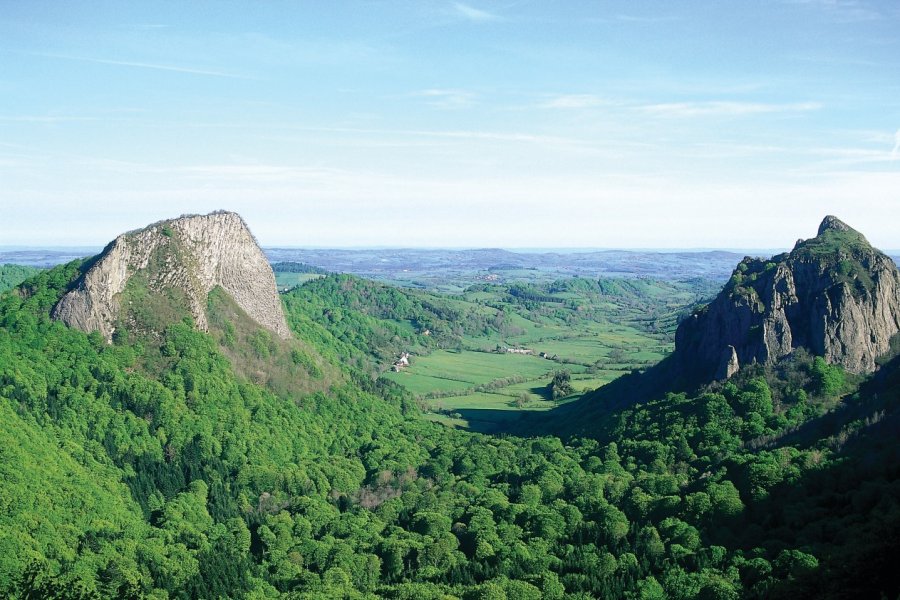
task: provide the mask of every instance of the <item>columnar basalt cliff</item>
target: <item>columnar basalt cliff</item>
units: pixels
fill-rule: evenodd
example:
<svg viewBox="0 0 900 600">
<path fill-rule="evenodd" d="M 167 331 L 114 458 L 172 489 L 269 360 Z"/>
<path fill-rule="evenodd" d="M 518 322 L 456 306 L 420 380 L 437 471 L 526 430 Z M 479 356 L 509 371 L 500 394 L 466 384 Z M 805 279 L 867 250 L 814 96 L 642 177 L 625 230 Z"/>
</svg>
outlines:
<svg viewBox="0 0 900 600">
<path fill-rule="evenodd" d="M 746 257 L 736 268 L 729 282 L 715 300 L 695 313 L 681 324 L 676 333 L 675 361 L 683 371 L 700 380 L 729 378 L 743 364 L 776 362 L 801 346 L 852 373 L 866 373 L 876 370 L 875 359 L 889 351 L 891 338 L 900 331 L 900 274 L 891 259 L 871 246 L 861 234 L 830 215 L 822 223 L 815 238 L 798 241 L 793 251 L 765 260 Z"/>
<path fill-rule="evenodd" d="M 219 286 L 256 322 L 284 339 L 290 335 L 269 263 L 241 217 L 232 212 L 216 212 L 208 215 L 187 216 L 154 224 L 142 229 L 121 235 L 108 245 L 54 309 L 53 316 L 71 326 L 88 332 L 97 330 L 109 341 L 130 308 L 126 290 L 138 286 L 147 293 L 175 297 L 188 309 L 199 329 L 208 331 L 206 310 L 209 291 Z"/>
</svg>

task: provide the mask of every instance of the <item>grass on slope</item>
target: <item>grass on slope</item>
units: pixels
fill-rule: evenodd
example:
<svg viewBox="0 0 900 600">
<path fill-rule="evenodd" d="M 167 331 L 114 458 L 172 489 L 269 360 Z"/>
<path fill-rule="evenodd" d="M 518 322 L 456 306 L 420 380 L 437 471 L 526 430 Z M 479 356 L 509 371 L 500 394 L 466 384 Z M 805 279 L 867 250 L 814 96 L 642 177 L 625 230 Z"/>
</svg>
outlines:
<svg viewBox="0 0 900 600">
<path fill-rule="evenodd" d="M 262 328 L 246 314 L 226 292 L 217 287 L 208 296 L 208 315 L 211 335 L 218 341 L 222 351 L 228 358 L 237 373 L 259 385 L 264 385 L 282 397 L 294 397 L 312 392 L 328 390 L 333 385 L 344 380 L 335 366 L 325 361 L 316 351 L 296 337 L 284 340 Z"/>
</svg>

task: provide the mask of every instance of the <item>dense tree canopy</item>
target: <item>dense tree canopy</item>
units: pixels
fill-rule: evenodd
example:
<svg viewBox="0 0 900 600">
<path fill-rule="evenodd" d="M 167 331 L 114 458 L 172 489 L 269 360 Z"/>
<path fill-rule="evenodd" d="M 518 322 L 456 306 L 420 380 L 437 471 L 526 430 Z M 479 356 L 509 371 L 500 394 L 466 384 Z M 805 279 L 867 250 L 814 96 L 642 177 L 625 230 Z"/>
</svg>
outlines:
<svg viewBox="0 0 900 600">
<path fill-rule="evenodd" d="M 40 271 L 37 268 L 19 265 L 7 264 L 2 264 L 0 267 L 0 293 L 8 290 L 18 285 L 30 277 Z"/>
<path fill-rule="evenodd" d="M 454 324 L 453 305 L 425 307 L 415 295 L 332 276 L 288 294 L 285 301 L 306 364 L 298 376 L 315 377 L 312 368 L 341 371 L 326 390 L 292 394 L 237 373 L 234 345 L 244 343 L 238 326 L 229 349 L 226 325 L 215 335 L 200 334 L 189 321 L 172 323 L 157 342 L 125 336 L 112 345 L 51 320 L 48 311 L 80 270 L 77 263 L 42 273 L 0 300 L 0 595 L 20 597 L 99 598 L 271 597 L 324 598 L 684 598 L 841 597 L 842 588 L 895 597 L 900 589 L 884 557 L 896 544 L 900 510 L 896 447 L 896 368 L 861 387 L 834 367 L 802 354 L 779 370 L 747 369 L 729 383 L 606 410 L 587 435 L 486 436 L 448 428 L 420 418 L 404 389 L 371 377 L 358 352 L 382 333 L 354 303 L 354 294 L 384 294 L 383 311 Z"/>
</svg>

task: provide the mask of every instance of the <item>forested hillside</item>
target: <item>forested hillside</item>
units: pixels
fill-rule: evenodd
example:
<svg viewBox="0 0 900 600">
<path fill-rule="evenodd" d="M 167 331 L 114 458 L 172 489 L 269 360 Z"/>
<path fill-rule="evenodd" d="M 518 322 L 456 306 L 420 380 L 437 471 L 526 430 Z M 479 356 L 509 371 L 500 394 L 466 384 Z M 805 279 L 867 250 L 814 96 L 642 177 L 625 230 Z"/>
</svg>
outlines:
<svg viewBox="0 0 900 600">
<path fill-rule="evenodd" d="M 39 272 L 39 268 L 10 264 L 0 264 L 0 293 L 4 292 L 18 285 L 30 277 Z"/>
<path fill-rule="evenodd" d="M 865 384 L 814 357 L 800 355 L 780 368 L 746 370 L 730 382 L 621 409 L 594 407 L 595 422 L 530 438 L 495 437 L 460 431 L 421 419 L 409 394 L 391 382 L 372 381 L 361 349 L 384 342 L 383 324 L 354 305 L 353 294 L 362 285 L 339 277 L 318 285 L 347 286 L 349 295 L 310 294 L 284 297 L 288 319 L 306 353 L 296 353 L 298 378 L 332 377 L 328 389 L 301 393 L 269 378 L 254 379 L 245 348 L 256 348 L 258 361 L 280 349 L 245 340 L 247 321 L 234 306 L 216 309 L 212 335 L 196 332 L 189 319 L 170 324 L 159 341 L 120 335 L 112 345 L 49 319 L 50 310 L 80 270 L 77 262 L 39 275 L 0 300 L 0 594 L 16 597 L 104 598 L 127 597 L 468 598 L 691 598 L 896 596 L 900 590 L 885 557 L 895 543 L 900 507 L 896 449 L 898 388 L 893 364 Z M 384 311 L 403 310 L 403 298 L 379 287 Z M 313 318 L 301 298 L 330 312 L 337 327 Z M 441 315 L 435 306 L 423 318 Z"/>
</svg>

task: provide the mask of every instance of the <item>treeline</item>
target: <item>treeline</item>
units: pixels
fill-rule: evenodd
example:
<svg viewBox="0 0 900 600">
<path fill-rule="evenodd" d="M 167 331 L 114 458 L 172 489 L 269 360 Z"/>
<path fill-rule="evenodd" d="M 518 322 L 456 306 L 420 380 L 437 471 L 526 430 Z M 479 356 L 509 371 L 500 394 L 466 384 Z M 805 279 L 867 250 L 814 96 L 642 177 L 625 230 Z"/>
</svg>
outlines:
<svg viewBox="0 0 900 600">
<path fill-rule="evenodd" d="M 271 264 L 272 270 L 276 273 L 304 273 L 326 275 L 331 274 L 328 270 L 301 262 L 277 262 Z"/>
<path fill-rule="evenodd" d="M 667 281 L 644 278 L 608 277 L 596 279 L 573 277 L 546 283 L 498 285 L 480 284 L 470 286 L 467 291 L 499 293 L 524 316 L 533 320 L 552 318 L 573 325 L 585 320 L 604 320 L 630 325 L 654 335 L 673 336 L 678 323 L 702 299 L 711 297 L 718 291 L 719 282 L 698 278 L 683 281 Z M 502 309 L 502 305 L 488 302 L 493 308 Z"/>
<path fill-rule="evenodd" d="M 519 300 L 540 303 L 563 303 L 562 299 L 543 292 L 535 286 L 523 284 L 513 284 L 508 287 L 508 294 L 512 297 L 513 301 Z"/>
</svg>

